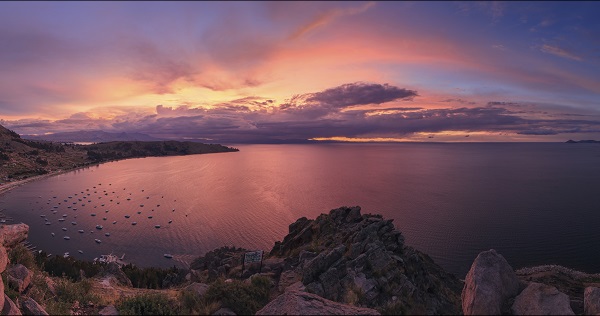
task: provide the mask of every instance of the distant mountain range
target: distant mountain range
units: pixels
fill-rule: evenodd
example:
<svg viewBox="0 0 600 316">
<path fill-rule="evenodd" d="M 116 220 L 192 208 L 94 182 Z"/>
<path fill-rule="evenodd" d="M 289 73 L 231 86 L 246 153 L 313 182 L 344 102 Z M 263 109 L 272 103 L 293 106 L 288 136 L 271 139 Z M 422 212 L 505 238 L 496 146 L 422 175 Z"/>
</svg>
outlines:
<svg viewBox="0 0 600 316">
<path fill-rule="evenodd" d="M 594 140 L 581 140 L 579 141 L 569 140 L 565 142 L 568 143 L 600 143 L 600 141 Z"/>
<path fill-rule="evenodd" d="M 88 142 L 95 143 L 115 141 L 159 141 L 163 139 L 153 137 L 146 134 L 138 133 L 131 133 L 123 132 L 117 133 L 107 132 L 99 130 L 87 131 L 63 132 L 43 135 L 22 135 L 23 138 L 37 141 L 41 140 L 57 142 Z"/>
</svg>

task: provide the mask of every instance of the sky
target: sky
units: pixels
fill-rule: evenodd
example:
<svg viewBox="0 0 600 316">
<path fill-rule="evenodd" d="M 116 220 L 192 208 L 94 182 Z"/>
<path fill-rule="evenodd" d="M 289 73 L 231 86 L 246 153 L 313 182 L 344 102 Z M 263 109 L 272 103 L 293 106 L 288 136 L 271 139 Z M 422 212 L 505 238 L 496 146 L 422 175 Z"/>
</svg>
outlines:
<svg viewBox="0 0 600 316">
<path fill-rule="evenodd" d="M 143 133 L 161 138 L 198 140 L 216 143 L 256 143 L 303 142 L 309 140 L 374 141 L 565 141 L 569 139 L 600 139 L 600 18 L 600 2 L 315 2 L 311 1 L 223 2 L 18 2 L 2 1 L 0 9 L 0 124 L 21 134 L 45 134 L 86 130 Z"/>
</svg>

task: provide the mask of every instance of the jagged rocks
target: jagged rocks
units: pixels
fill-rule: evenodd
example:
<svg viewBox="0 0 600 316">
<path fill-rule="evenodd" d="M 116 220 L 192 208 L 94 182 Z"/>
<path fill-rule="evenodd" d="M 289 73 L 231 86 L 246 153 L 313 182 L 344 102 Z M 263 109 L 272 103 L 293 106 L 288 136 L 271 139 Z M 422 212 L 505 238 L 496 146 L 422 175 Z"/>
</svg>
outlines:
<svg viewBox="0 0 600 316">
<path fill-rule="evenodd" d="M 295 291 L 287 291 L 269 303 L 255 314 L 258 315 L 380 315 L 379 312 L 373 309 L 359 307 L 338 303 L 310 293 Z"/>
<path fill-rule="evenodd" d="M 102 275 L 112 277 L 116 280 L 118 284 L 131 287 L 132 286 L 133 286 L 131 281 L 127 276 L 121 269 L 121 268 L 118 264 L 114 262 L 109 262 L 111 263 L 108 263 Z"/>
<path fill-rule="evenodd" d="M 7 273 L 8 285 L 15 290 L 20 293 L 24 291 L 30 284 L 33 273 L 28 269 L 24 266 L 20 264 L 17 264 L 8 268 Z"/>
<path fill-rule="evenodd" d="M 0 244 L 5 247 L 10 248 L 16 245 L 20 242 L 27 239 L 29 230 L 29 226 L 23 223 L 18 224 L 8 225 L 0 225 Z"/>
<path fill-rule="evenodd" d="M 489 315 L 500 314 L 504 305 L 508 299 L 517 295 L 519 290 L 519 282 L 514 271 L 502 255 L 498 254 L 495 250 L 491 250 L 482 252 L 477 256 L 470 269 L 466 277 L 462 293 L 462 306 L 464 315 L 478 315 L 485 314 Z"/>
<path fill-rule="evenodd" d="M 23 300 L 21 304 L 22 310 L 24 315 L 49 315 L 42 306 L 39 305 L 36 301 L 31 298 L 26 298 L 28 299 Z"/>
<path fill-rule="evenodd" d="M 458 279 L 442 270 L 428 257 L 409 247 L 405 247 L 403 235 L 394 227 L 391 220 L 385 220 L 380 215 L 360 214 L 360 207 L 342 207 L 320 215 L 314 220 L 300 219 L 288 227 L 290 232 L 282 242 L 277 242 L 271 251 L 271 255 L 285 257 L 288 264 L 283 269 L 302 271 L 302 282 L 307 292 L 314 293 L 327 299 L 344 303 L 357 303 L 372 307 L 380 307 L 388 304 L 394 296 L 408 313 L 460 313 L 460 290 L 463 286 Z"/>
<path fill-rule="evenodd" d="M 3 298 L 4 303 L 3 306 L 1 314 L 4 315 L 22 315 L 21 312 L 15 303 L 5 294 L 0 294 Z"/>
<path fill-rule="evenodd" d="M 584 293 L 584 311 L 585 315 L 596 315 L 600 314 L 600 288 L 596 287 L 586 287 Z"/>
<path fill-rule="evenodd" d="M 568 296 L 552 286 L 535 282 L 531 282 L 515 299 L 511 309 L 514 315 L 575 315 L 570 306 L 570 300 Z"/>
</svg>

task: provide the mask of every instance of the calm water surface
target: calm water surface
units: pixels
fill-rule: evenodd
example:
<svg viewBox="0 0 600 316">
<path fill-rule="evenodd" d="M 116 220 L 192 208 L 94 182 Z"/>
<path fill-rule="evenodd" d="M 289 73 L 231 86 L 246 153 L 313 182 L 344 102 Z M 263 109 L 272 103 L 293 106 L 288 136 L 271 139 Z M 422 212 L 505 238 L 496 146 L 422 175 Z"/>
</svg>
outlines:
<svg viewBox="0 0 600 316">
<path fill-rule="evenodd" d="M 109 163 L 27 184 L 0 197 L 0 207 L 5 214 L 30 225 L 30 242 L 52 254 L 68 253 L 79 258 L 91 259 L 105 253 L 126 254 L 125 259 L 141 266 L 161 266 L 184 265 L 196 257 L 223 245 L 270 250 L 274 242 L 283 239 L 290 223 L 303 216 L 313 218 L 336 207 L 360 205 L 365 213 L 379 213 L 393 220 L 406 238 L 406 243 L 428 254 L 440 265 L 463 278 L 479 251 L 495 248 L 515 267 L 545 264 L 559 264 L 589 272 L 600 272 L 600 146 L 596 144 L 523 143 L 487 144 L 429 144 L 239 145 L 240 152 L 189 156 L 134 159 Z M 174 259 L 163 258 L 164 253 L 173 253 Z"/>
</svg>

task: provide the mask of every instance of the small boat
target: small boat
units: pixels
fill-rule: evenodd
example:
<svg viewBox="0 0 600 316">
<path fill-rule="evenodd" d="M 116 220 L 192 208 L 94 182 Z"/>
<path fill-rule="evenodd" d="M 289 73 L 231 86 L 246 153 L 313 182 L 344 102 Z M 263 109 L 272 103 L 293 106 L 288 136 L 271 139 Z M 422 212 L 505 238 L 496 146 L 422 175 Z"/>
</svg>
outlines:
<svg viewBox="0 0 600 316">
<path fill-rule="evenodd" d="M 78 230 L 79 233 L 84 233 L 84 230 Z"/>
<path fill-rule="evenodd" d="M 123 217 L 127 218 L 130 218 L 130 215 L 126 215 Z"/>
<path fill-rule="evenodd" d="M 43 214 L 41 215 L 39 216 L 41 217 L 45 217 L 47 216 Z"/>
<path fill-rule="evenodd" d="M 55 233 L 51 233 L 52 237 L 56 236 L 55 235 Z"/>
<path fill-rule="evenodd" d="M 117 222 L 118 221 L 113 221 L 113 224 L 116 224 Z"/>
<path fill-rule="evenodd" d="M 104 218 L 102 219 L 106 221 L 108 219 L 106 217 L 102 217 Z"/>
<path fill-rule="evenodd" d="M 67 214 L 63 214 L 62 217 L 67 217 L 68 215 Z"/>
<path fill-rule="evenodd" d="M 158 225 L 155 225 L 155 228 L 160 228 L 162 226 Z"/>
<path fill-rule="evenodd" d="M 141 214 L 141 211 L 138 211 L 137 214 Z"/>
<path fill-rule="evenodd" d="M 72 210 L 76 211 L 78 209 L 76 208 L 72 208 Z"/>
<path fill-rule="evenodd" d="M 149 219 L 152 219 L 154 217 L 152 216 L 148 216 Z"/>
<path fill-rule="evenodd" d="M 59 217 L 58 221 L 62 222 L 66 220 L 64 218 L 60 218 Z"/>
<path fill-rule="evenodd" d="M 142 204 L 140 204 L 140 207 L 144 207 L 144 205 Z"/>
<path fill-rule="evenodd" d="M 96 216 L 96 214 L 94 213 L 92 213 L 91 216 Z"/>
<path fill-rule="evenodd" d="M 62 230 L 64 231 L 68 231 L 66 230 L 68 229 L 63 227 Z"/>
<path fill-rule="evenodd" d="M 82 250 L 78 250 L 79 253 L 82 254 L 83 254 L 83 251 Z"/>
<path fill-rule="evenodd" d="M 68 236 L 64 236 L 63 239 L 68 240 L 70 240 L 70 237 Z"/>
<path fill-rule="evenodd" d="M 168 253 L 164 254 L 164 257 L 170 259 L 174 257 L 170 254 L 166 254 Z"/>
<path fill-rule="evenodd" d="M 71 222 L 72 225 L 77 225 L 77 223 L 75 222 Z"/>
<path fill-rule="evenodd" d="M 105 213 L 108 213 L 109 211 L 110 210 L 105 210 Z"/>
<path fill-rule="evenodd" d="M 97 243 L 101 243 L 101 240 L 97 239 L 95 239 L 96 244 Z"/>
<path fill-rule="evenodd" d="M 70 254 L 68 253 L 70 252 L 65 252 L 63 256 L 64 258 L 68 258 Z"/>
<path fill-rule="evenodd" d="M 135 225 L 137 224 L 137 222 L 133 222 L 130 224 Z"/>
<path fill-rule="evenodd" d="M 109 237 L 110 235 L 110 233 L 105 233 L 105 236 Z"/>
<path fill-rule="evenodd" d="M 96 225 L 96 229 L 102 230 L 101 229 L 104 227 L 101 225 Z"/>
<path fill-rule="evenodd" d="M 174 221 L 170 220 L 168 222 L 169 224 L 173 222 Z"/>
<path fill-rule="evenodd" d="M 51 225 L 51 222 L 46 222 L 45 225 Z"/>
</svg>

